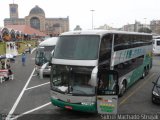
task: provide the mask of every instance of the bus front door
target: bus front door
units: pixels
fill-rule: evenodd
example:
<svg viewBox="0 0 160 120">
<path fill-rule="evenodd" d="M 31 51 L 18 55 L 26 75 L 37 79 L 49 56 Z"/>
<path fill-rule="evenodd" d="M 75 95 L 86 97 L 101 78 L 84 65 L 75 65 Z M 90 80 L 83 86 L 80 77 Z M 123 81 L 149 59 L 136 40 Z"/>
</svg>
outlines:
<svg viewBox="0 0 160 120">
<path fill-rule="evenodd" d="M 116 71 L 104 69 L 98 69 L 98 79 L 97 96 L 97 110 L 99 114 L 117 114 L 117 110 L 118 96 L 118 73 Z"/>
</svg>

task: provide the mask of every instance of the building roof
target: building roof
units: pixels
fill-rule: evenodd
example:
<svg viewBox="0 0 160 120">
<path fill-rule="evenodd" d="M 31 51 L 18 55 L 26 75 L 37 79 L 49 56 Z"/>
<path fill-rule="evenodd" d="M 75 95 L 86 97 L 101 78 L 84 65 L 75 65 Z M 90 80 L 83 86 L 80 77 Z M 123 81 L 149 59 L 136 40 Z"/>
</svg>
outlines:
<svg viewBox="0 0 160 120">
<path fill-rule="evenodd" d="M 45 14 L 44 10 L 38 6 L 37 5 L 33 8 L 32 8 L 29 14 L 31 15 L 32 14 Z"/>
<path fill-rule="evenodd" d="M 40 31 L 30 27 L 31 26 L 23 25 L 7 25 L 6 28 L 8 28 L 9 30 L 9 28 L 20 31 L 25 34 L 27 34 L 31 35 L 36 34 L 38 36 L 47 36 L 42 32 L 40 32 Z"/>
</svg>

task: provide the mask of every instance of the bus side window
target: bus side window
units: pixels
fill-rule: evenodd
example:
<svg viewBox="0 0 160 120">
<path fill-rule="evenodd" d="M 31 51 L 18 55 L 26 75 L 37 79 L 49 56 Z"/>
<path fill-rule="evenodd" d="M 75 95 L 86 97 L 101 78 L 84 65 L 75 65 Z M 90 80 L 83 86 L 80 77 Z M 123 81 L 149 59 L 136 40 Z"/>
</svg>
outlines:
<svg viewBox="0 0 160 120">
<path fill-rule="evenodd" d="M 109 64 L 110 63 L 111 53 L 112 39 L 112 34 L 108 35 L 106 35 L 102 38 L 100 47 L 99 60 L 100 64 L 102 62 L 104 62 Z"/>
</svg>

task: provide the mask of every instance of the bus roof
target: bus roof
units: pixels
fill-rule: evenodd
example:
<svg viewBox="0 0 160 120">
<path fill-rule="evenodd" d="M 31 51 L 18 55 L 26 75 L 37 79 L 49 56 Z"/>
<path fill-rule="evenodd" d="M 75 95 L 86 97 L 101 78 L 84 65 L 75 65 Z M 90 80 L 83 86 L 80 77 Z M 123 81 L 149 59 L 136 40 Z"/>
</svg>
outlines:
<svg viewBox="0 0 160 120">
<path fill-rule="evenodd" d="M 141 35 L 153 35 L 148 33 L 133 32 L 124 31 L 112 30 L 88 30 L 86 31 L 75 31 L 65 32 L 60 35 L 60 36 L 67 35 L 100 35 L 100 36 L 108 33 L 117 34 L 126 34 Z"/>
<path fill-rule="evenodd" d="M 153 39 L 160 39 L 160 36 L 153 36 Z"/>
<path fill-rule="evenodd" d="M 58 37 L 52 37 L 50 38 L 49 38 L 43 41 L 38 45 L 40 46 L 49 46 L 56 45 L 56 44 Z"/>
</svg>

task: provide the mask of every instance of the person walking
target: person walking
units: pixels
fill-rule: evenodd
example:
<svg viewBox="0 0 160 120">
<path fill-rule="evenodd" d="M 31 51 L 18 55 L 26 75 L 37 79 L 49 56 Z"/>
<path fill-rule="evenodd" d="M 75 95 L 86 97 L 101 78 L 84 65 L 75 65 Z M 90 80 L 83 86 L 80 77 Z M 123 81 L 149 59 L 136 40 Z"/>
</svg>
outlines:
<svg viewBox="0 0 160 120">
<path fill-rule="evenodd" d="M 26 58 L 26 54 L 24 52 L 22 55 L 22 65 L 25 66 Z"/>
<path fill-rule="evenodd" d="M 6 67 L 8 70 L 11 66 L 10 65 L 10 61 L 11 60 L 7 59 L 6 63 Z"/>
<path fill-rule="evenodd" d="M 31 55 L 31 47 L 29 45 L 29 52 Z"/>
</svg>

